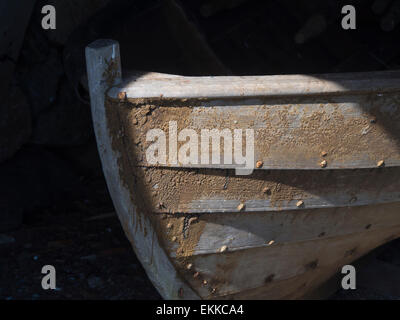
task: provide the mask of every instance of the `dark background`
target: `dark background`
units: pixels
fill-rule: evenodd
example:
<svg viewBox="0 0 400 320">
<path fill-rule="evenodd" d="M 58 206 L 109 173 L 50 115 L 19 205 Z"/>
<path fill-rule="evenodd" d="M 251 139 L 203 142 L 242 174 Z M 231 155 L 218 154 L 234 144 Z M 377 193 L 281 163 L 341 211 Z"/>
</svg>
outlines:
<svg viewBox="0 0 400 320">
<path fill-rule="evenodd" d="M 123 70 L 130 69 L 188 75 L 239 75 L 350 72 L 398 69 L 400 64 L 400 0 L 323 1 L 317 0 L 195 0 L 191 1 L 147 0 L 21 0 L 16 14 L 14 0 L 0 0 L 0 78 L 0 299 L 156 299 L 160 297 L 147 278 L 123 233 L 113 208 L 103 176 L 92 127 L 85 68 L 84 47 L 98 38 L 110 38 L 120 41 Z M 379 288 L 366 280 L 358 293 L 338 292 L 333 299 L 398 298 L 400 289 Z M 400 264 L 399 242 L 394 241 L 374 254 L 374 258 L 388 263 L 393 268 L 390 283 L 400 277 L 397 268 Z M 57 272 L 57 291 L 41 290 L 41 267 L 47 264 L 55 265 Z M 341 29 L 341 8 L 346 4 L 353 4 L 357 10 L 357 30 Z M 41 28 L 42 8 L 46 4 L 54 5 L 57 11 L 57 30 L 45 30 Z M 367 261 L 363 270 L 368 274 L 373 264 Z M 375 271 L 377 281 L 384 282 Z"/>
</svg>

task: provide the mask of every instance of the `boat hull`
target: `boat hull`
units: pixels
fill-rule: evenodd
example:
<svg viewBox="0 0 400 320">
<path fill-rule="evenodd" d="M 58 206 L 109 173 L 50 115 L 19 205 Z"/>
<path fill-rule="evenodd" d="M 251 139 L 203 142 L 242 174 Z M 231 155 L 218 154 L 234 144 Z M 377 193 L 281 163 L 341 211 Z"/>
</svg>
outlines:
<svg viewBox="0 0 400 320">
<path fill-rule="evenodd" d="M 234 98 L 230 92 L 225 98 L 216 88 L 208 98 L 198 90 L 189 95 L 192 80 L 166 75 L 137 76 L 121 83 L 118 44 L 108 41 L 92 45 L 87 49 L 88 71 L 95 131 L 107 184 L 122 225 L 148 275 L 165 299 L 303 299 L 346 265 L 377 247 L 400 236 L 399 168 L 398 79 L 392 75 L 366 91 L 353 83 L 366 80 L 361 76 L 356 75 L 347 89 L 316 80 L 307 91 L 297 85 L 301 78 L 284 79 L 291 91 L 277 92 L 267 86 L 280 79 L 261 78 L 264 87 L 251 79 L 253 85 Z M 192 163 L 174 162 L 151 164 L 146 156 L 146 150 L 155 142 L 145 138 L 151 129 L 165 129 L 171 136 L 168 125 L 175 121 L 178 129 L 232 128 L 241 121 L 252 129 L 262 131 L 264 137 L 281 127 L 281 136 L 291 134 L 290 144 L 283 144 L 285 159 L 277 159 L 281 141 L 277 134 L 270 143 L 275 148 L 266 153 L 264 143 L 256 144 L 255 165 L 250 173 L 236 172 L 234 166 L 222 163 Z M 353 146 L 336 137 L 332 129 L 320 131 L 330 136 L 329 147 L 325 155 L 326 137 L 314 133 L 322 129 L 318 126 L 298 126 L 303 121 L 315 121 L 315 114 L 321 114 L 322 127 L 335 128 L 336 135 L 346 131 L 353 142 Z M 182 83 L 189 82 L 184 96 L 166 97 L 173 89 L 154 94 L 144 93 L 173 85 L 177 79 Z M 270 121 L 250 121 L 270 114 L 277 105 L 280 109 Z M 309 95 L 322 97 L 323 104 L 308 103 Z M 234 88 L 238 87 L 245 77 L 232 78 Z M 384 94 L 386 98 L 377 102 L 371 98 L 371 89 L 374 96 Z M 227 115 L 232 113 L 232 107 L 236 108 L 232 116 L 223 116 L 220 108 L 227 108 Z M 307 135 L 314 140 L 307 152 Z M 339 98 L 341 105 L 332 108 Z M 356 129 L 349 127 L 351 118 Z M 294 127 L 298 135 L 291 135 Z M 253 93 L 263 97 L 254 98 Z M 376 126 L 376 113 L 379 118 Z"/>
</svg>

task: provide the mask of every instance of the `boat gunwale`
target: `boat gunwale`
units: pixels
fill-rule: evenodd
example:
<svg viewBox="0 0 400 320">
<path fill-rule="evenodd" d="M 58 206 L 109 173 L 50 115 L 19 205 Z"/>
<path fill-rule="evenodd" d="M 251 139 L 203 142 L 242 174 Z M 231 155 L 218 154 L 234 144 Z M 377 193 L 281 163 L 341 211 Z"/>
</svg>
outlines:
<svg viewBox="0 0 400 320">
<path fill-rule="evenodd" d="M 122 83 L 109 89 L 107 93 L 108 98 L 120 100 L 123 92 L 123 99 L 127 99 L 131 102 L 147 103 L 160 101 L 164 102 L 180 100 L 187 106 L 191 102 L 182 99 L 204 100 L 227 99 L 239 99 L 268 97 L 315 96 L 384 93 L 400 91 L 400 70 L 350 73 L 334 73 L 310 75 L 278 75 L 256 76 L 216 76 L 190 77 L 165 74 L 136 72 L 126 77 Z"/>
</svg>

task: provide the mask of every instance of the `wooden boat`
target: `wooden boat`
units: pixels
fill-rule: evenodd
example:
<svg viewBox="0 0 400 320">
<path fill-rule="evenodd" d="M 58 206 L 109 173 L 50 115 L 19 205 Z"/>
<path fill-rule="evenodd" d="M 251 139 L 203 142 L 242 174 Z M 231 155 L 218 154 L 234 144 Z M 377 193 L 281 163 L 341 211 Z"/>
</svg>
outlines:
<svg viewBox="0 0 400 320">
<path fill-rule="evenodd" d="M 165 299 L 301 299 L 319 287 L 345 265 L 400 235 L 400 71 L 349 74 L 229 77 L 186 77 L 149 73 L 133 74 L 122 79 L 118 43 L 111 40 L 99 40 L 86 47 L 86 57 L 94 125 L 104 172 L 115 207 L 126 234 L 152 282 Z M 219 161 L 184 163 L 170 157 L 166 163 L 151 163 L 146 156 L 150 144 L 147 134 L 153 128 L 164 130 L 169 140 L 175 134 L 169 126 L 172 121 L 179 133 L 184 127 L 200 133 L 201 129 L 254 129 L 254 172 Z M 175 149 L 183 144 L 185 140 L 175 145 Z"/>
</svg>

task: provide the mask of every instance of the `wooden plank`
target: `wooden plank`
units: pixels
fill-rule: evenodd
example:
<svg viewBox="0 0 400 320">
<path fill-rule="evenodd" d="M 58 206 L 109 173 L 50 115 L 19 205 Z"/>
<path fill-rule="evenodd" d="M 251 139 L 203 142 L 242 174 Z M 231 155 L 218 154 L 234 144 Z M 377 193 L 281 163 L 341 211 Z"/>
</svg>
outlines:
<svg viewBox="0 0 400 320">
<path fill-rule="evenodd" d="M 344 265 L 349 263 L 385 242 L 389 232 L 399 235 L 399 226 L 384 230 L 377 230 L 369 232 L 362 232 L 335 238 L 330 238 L 301 242 L 295 242 L 287 244 L 237 251 L 194 256 L 187 259 L 192 265 L 191 273 L 199 272 L 202 278 L 207 281 L 207 285 L 202 285 L 200 281 L 189 276 L 187 278 L 191 285 L 196 288 L 203 298 L 236 298 L 249 299 L 253 298 L 262 299 L 276 299 L 283 298 L 287 295 L 292 298 L 299 298 L 308 291 L 314 289 L 330 276 L 336 272 Z M 299 279 L 300 283 L 296 281 L 294 286 L 287 283 L 283 287 L 278 284 L 291 279 Z M 216 288 L 214 295 L 210 293 L 210 288 Z M 265 288 L 257 294 L 251 294 L 260 290 L 260 288 Z M 319 271 L 324 271 L 323 277 Z"/>
<path fill-rule="evenodd" d="M 386 71 L 382 72 L 373 72 L 342 74 L 308 75 L 249 76 L 190 77 L 178 77 L 173 79 L 153 80 L 134 78 L 126 79 L 121 85 L 111 89 L 108 93 L 109 97 L 117 99 L 119 92 L 126 92 L 127 99 L 155 99 L 159 100 L 172 99 L 224 98 L 238 98 L 282 96 L 301 96 L 352 93 L 380 93 L 400 90 L 400 71 Z"/>
<path fill-rule="evenodd" d="M 197 299 L 198 295 L 182 280 L 161 246 L 155 233 L 153 222 L 147 217 L 140 217 L 132 200 L 131 194 L 121 179 L 118 162 L 119 154 L 112 148 L 111 139 L 108 129 L 108 121 L 105 110 L 105 92 L 109 86 L 118 84 L 121 80 L 121 66 L 118 42 L 111 40 L 97 40 L 86 47 L 86 56 L 88 80 L 90 90 L 91 106 L 97 143 L 108 188 L 123 228 L 144 268 L 150 279 L 162 296 L 169 299 L 176 298 Z M 180 289 L 185 293 L 179 296 Z"/>
<path fill-rule="evenodd" d="M 259 213 L 255 214 L 203 215 L 199 218 L 205 225 L 192 255 L 198 255 L 218 253 L 221 247 L 226 246 L 229 251 L 245 250 L 258 247 L 265 248 L 278 245 L 329 238 L 333 239 L 367 231 L 385 230 L 395 226 L 400 226 L 398 215 L 400 203 L 377 205 L 361 207 L 320 209 L 314 210 L 303 210 L 299 212 L 289 211 L 284 211 L 266 214 Z M 171 251 L 171 256 L 175 257 L 175 253 Z M 190 236 L 190 226 L 187 234 Z"/>
<path fill-rule="evenodd" d="M 248 212 L 262 212 L 288 210 L 297 210 L 308 209 L 325 208 L 344 207 L 366 205 L 380 203 L 389 203 L 399 201 L 400 197 L 400 191 L 379 195 L 373 195 L 370 193 L 359 193 L 356 198 L 350 196 L 344 193 L 328 193 L 323 196 L 312 196 L 306 199 L 299 197 L 277 204 L 269 199 L 263 200 L 256 200 L 252 199 L 244 201 L 223 199 L 206 199 L 194 200 L 189 203 L 181 203 L 179 211 L 190 213 L 216 213 L 239 212 L 243 211 Z M 243 210 L 238 208 L 241 202 L 244 206 Z M 300 206 L 298 204 L 299 200 L 304 203 Z"/>
<path fill-rule="evenodd" d="M 299 169 L 316 170 L 362 168 L 375 168 L 381 160 L 387 167 L 400 165 L 400 78 L 398 72 L 373 73 L 323 76 L 319 78 L 308 76 L 236 77 L 203 77 L 199 78 L 163 76 L 142 77 L 137 76 L 135 81 L 126 86 L 112 88 L 108 94 L 113 97 L 120 92 L 126 92 L 129 101 L 119 106 L 122 112 L 126 109 L 125 117 L 136 117 L 140 125 L 126 123 L 126 132 L 131 131 L 130 142 L 137 145 L 138 166 L 164 166 L 168 167 L 237 169 L 244 168 L 233 157 L 231 162 L 224 162 L 223 143 L 219 147 L 219 160 L 211 161 L 211 148 L 207 151 L 208 144 L 203 145 L 200 138 L 203 129 L 218 130 L 221 135 L 223 130 L 228 128 L 230 137 L 234 137 L 234 130 L 239 130 L 245 137 L 242 146 L 243 154 L 248 141 L 245 130 L 250 129 L 254 134 L 253 152 L 248 159 L 247 167 L 257 168 L 257 162 L 262 162 L 260 169 Z M 151 129 L 164 128 L 168 143 L 173 142 L 169 136 L 168 129 L 175 122 L 178 133 L 185 128 L 194 129 L 198 136 L 197 146 L 200 156 L 204 152 L 208 152 L 208 163 L 200 159 L 186 163 L 170 161 L 170 155 L 165 163 L 149 162 L 146 156 L 146 149 L 153 143 L 146 140 L 146 135 Z M 142 120 L 136 115 L 150 105 L 152 109 L 151 115 L 145 114 Z M 178 149 L 185 144 L 177 141 Z M 321 156 L 321 152 L 327 152 L 326 158 Z M 235 151 L 233 143 L 231 153 Z M 320 165 L 326 160 L 326 166 Z"/>
<path fill-rule="evenodd" d="M 259 212 L 300 211 L 309 209 L 364 206 L 382 203 L 400 202 L 400 192 L 399 167 L 350 170 L 274 170 L 270 171 L 264 170 L 255 171 L 251 176 L 238 176 L 231 172 L 204 169 L 200 170 L 184 170 L 161 168 L 136 168 L 132 171 L 125 171 L 126 178 L 141 177 L 140 182 L 148 192 L 146 203 L 151 211 L 156 213 L 211 214 L 242 212 L 248 214 Z"/>
</svg>

